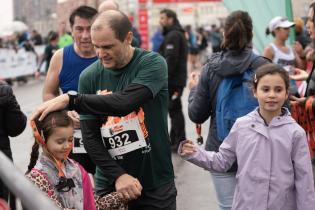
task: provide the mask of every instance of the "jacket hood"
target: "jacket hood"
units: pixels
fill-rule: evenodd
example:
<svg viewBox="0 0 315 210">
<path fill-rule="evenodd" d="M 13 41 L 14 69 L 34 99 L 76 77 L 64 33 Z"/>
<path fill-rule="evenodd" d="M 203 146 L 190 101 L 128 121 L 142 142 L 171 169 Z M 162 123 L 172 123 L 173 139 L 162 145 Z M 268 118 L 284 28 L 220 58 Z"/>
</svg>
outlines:
<svg viewBox="0 0 315 210">
<path fill-rule="evenodd" d="M 215 55 L 216 56 L 220 59 L 216 59 L 216 62 L 214 62 L 214 71 L 218 74 L 223 77 L 226 77 L 233 76 L 241 74 L 246 70 L 248 69 L 251 64 L 253 64 L 252 68 L 256 68 L 251 57 L 252 53 L 253 54 L 252 50 L 253 49 L 248 47 L 241 51 L 229 50 L 224 50 L 221 52 Z"/>
<path fill-rule="evenodd" d="M 164 36 L 171 31 L 175 30 L 179 31 L 183 33 L 185 32 L 183 28 L 179 25 L 175 25 L 177 24 L 174 25 L 165 27 L 163 27 L 163 31 L 162 33 Z"/>
<path fill-rule="evenodd" d="M 289 111 L 286 107 L 282 107 L 282 115 L 280 116 L 274 117 L 269 124 L 269 126 L 278 126 L 286 124 L 295 123 L 295 120 L 291 117 L 291 113 Z M 248 114 L 249 117 L 253 118 L 256 122 L 265 124 L 264 120 L 260 115 L 258 111 L 259 107 L 258 106 L 255 110 Z"/>
</svg>

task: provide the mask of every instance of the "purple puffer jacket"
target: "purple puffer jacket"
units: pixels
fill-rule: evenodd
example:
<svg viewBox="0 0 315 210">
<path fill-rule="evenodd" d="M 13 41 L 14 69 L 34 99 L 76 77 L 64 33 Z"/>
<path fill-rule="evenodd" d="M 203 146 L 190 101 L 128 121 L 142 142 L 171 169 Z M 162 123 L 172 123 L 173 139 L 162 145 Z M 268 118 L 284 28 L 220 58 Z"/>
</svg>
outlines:
<svg viewBox="0 0 315 210">
<path fill-rule="evenodd" d="M 288 111 L 282 116 L 274 117 L 268 127 L 260 116 L 257 110 L 256 110 L 237 120 L 230 133 L 220 146 L 218 153 L 203 150 L 198 148 L 198 151 L 192 155 L 183 158 L 201 167 L 211 171 L 223 172 L 228 170 L 236 159 L 238 164 L 237 179 L 237 184 L 235 192 L 232 210 L 315 210 L 315 197 L 313 176 L 310 156 L 306 138 L 305 132 L 293 119 Z M 181 151 L 181 144 L 179 150 Z"/>
</svg>

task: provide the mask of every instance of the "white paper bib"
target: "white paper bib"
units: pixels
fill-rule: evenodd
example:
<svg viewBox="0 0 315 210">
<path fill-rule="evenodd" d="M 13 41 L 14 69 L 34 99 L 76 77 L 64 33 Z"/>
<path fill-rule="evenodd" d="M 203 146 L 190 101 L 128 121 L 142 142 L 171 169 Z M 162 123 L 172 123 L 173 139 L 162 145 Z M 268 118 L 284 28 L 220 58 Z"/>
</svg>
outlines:
<svg viewBox="0 0 315 210">
<path fill-rule="evenodd" d="M 147 146 L 147 144 L 143 133 L 137 116 L 126 120 L 122 120 L 121 122 L 110 125 L 103 126 L 101 129 L 102 140 L 107 149 L 109 153 L 113 158 L 136 150 Z"/>
</svg>

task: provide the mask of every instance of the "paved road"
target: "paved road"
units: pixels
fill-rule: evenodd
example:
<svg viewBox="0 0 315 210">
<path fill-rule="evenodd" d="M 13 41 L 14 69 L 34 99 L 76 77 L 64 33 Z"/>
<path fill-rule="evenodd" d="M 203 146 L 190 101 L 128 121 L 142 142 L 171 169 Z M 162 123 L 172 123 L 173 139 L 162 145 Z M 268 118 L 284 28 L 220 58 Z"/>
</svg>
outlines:
<svg viewBox="0 0 315 210">
<path fill-rule="evenodd" d="M 173 154 L 173 161 L 176 178 L 176 185 L 178 190 L 177 205 L 177 210 L 216 210 L 216 203 L 213 186 L 211 180 L 209 172 L 206 171 L 180 159 L 176 154 Z M 41 94 L 43 86 L 43 80 L 36 81 L 32 80 L 27 84 L 20 86 L 14 85 L 14 91 L 23 111 L 29 117 L 32 112 L 41 101 Z M 11 143 L 15 164 L 23 173 L 25 172 L 29 161 L 29 156 L 34 139 L 33 139 L 29 125 L 26 130 L 19 136 L 15 138 L 12 138 Z M 186 127 L 187 137 L 194 140 L 196 137 L 194 124 L 190 122 L 187 116 L 187 91 L 185 91 L 183 98 L 186 121 Z M 203 136 L 205 137 L 208 126 L 207 122 L 203 127 Z"/>
</svg>

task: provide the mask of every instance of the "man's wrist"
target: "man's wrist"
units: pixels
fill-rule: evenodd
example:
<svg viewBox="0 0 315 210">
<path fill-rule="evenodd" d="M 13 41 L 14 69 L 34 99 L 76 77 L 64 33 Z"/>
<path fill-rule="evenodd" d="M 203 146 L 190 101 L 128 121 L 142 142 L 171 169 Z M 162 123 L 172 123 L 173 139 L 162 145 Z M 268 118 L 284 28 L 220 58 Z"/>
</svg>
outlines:
<svg viewBox="0 0 315 210">
<path fill-rule="evenodd" d="M 120 170 L 115 173 L 117 174 L 113 174 L 115 182 L 115 184 L 117 180 L 124 175 L 129 175 L 125 172 L 127 171 L 121 170 Z"/>
<path fill-rule="evenodd" d="M 68 94 L 68 109 L 72 111 L 72 110 L 76 110 L 77 103 L 78 93 L 75 91 L 68 91 L 67 96 Z"/>
</svg>

